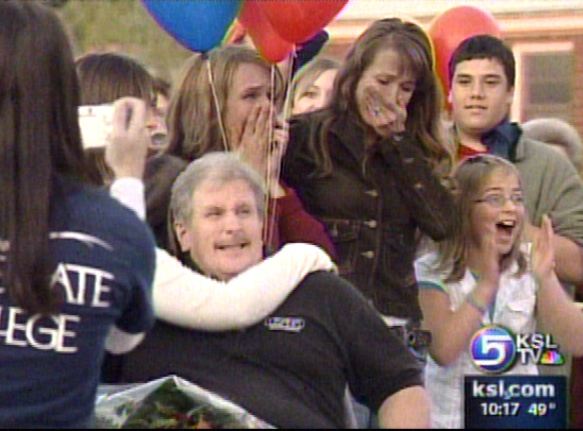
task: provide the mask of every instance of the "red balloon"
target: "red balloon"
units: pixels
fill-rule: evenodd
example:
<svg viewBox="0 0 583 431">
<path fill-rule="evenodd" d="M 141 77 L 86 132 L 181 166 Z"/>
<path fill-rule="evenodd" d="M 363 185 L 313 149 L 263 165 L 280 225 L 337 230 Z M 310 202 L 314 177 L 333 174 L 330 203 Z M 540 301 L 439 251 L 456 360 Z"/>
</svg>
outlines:
<svg viewBox="0 0 583 431">
<path fill-rule="evenodd" d="M 310 39 L 331 21 L 349 1 L 347 0 L 262 0 L 256 2 L 279 35 L 284 39 L 290 42 L 297 43 L 301 43 Z M 251 3 L 251 1 L 247 0 L 246 3 Z"/>
<path fill-rule="evenodd" d="M 275 31 L 271 24 L 267 19 L 259 6 L 260 2 L 246 0 L 238 17 L 239 22 L 246 28 L 249 35 L 258 50 L 264 58 L 271 62 L 276 63 L 285 59 L 294 49 L 294 44 L 281 38 L 279 34 Z"/>
<path fill-rule="evenodd" d="M 441 13 L 434 18 L 429 25 L 428 32 L 432 40 L 434 47 L 436 59 L 436 70 L 442 85 L 445 94 L 447 95 L 450 88 L 448 68 L 448 64 L 451 56 L 456 47 L 463 41 L 472 36 L 485 34 L 501 38 L 502 34 L 501 30 L 493 15 L 489 12 L 480 8 L 472 6 L 457 6 L 449 9 Z"/>
</svg>

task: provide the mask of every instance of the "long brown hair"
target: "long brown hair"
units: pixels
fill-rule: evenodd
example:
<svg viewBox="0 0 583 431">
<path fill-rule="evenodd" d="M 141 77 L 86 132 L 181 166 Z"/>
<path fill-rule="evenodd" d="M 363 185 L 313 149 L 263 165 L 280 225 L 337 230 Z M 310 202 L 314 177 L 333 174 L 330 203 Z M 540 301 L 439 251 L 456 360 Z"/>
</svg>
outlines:
<svg viewBox="0 0 583 431">
<path fill-rule="evenodd" d="M 120 98 L 127 96 L 139 98 L 150 104 L 155 96 L 154 91 L 154 82 L 153 78 L 143 65 L 136 60 L 124 54 L 108 52 L 86 54 L 78 58 L 75 63 L 80 85 L 81 105 L 97 105 L 111 103 Z M 114 173 L 105 162 L 105 147 L 87 149 L 86 154 L 88 162 L 88 173 L 93 181 L 99 185 L 106 185 L 113 179 Z"/>
<path fill-rule="evenodd" d="M 213 49 L 207 53 L 194 55 L 186 61 L 174 93 L 170 101 L 168 115 L 169 142 L 166 153 L 191 161 L 211 151 L 224 151 L 230 149 L 229 143 L 225 142 L 224 129 L 220 130 L 225 120 L 226 103 L 237 68 L 242 64 L 251 63 L 271 71 L 273 66 L 275 77 L 274 99 L 280 99 L 284 91 L 284 81 L 279 69 L 263 59 L 257 51 L 241 45 L 227 45 Z"/>
<path fill-rule="evenodd" d="M 491 155 L 478 155 L 467 159 L 458 166 L 453 176 L 455 204 L 452 208 L 452 216 L 455 220 L 453 232 L 450 238 L 438 244 L 440 256 L 440 270 L 450 271 L 445 281 L 452 282 L 461 280 L 466 272 L 467 266 L 466 261 L 470 243 L 469 233 L 471 229 L 471 215 L 475 202 L 479 198 L 486 184 L 494 173 L 500 171 L 514 175 L 521 179 L 520 175 L 515 166 L 509 162 L 499 157 Z M 510 252 L 502 258 L 501 265 L 503 270 L 508 268 L 515 260 L 518 264 L 517 276 L 522 275 L 526 269 L 526 259 L 520 248 L 521 235 L 519 235 Z"/>
<path fill-rule="evenodd" d="M 49 243 L 49 221 L 52 203 L 61 198 L 64 192 L 57 186 L 56 176 L 63 176 L 84 179 L 85 166 L 78 121 L 79 89 L 69 42 L 58 18 L 51 10 L 34 2 L 2 1 L 0 5 L 0 118 L 0 222 L 0 251 L 6 258 L 4 263 L 0 260 L 2 284 L 13 301 L 31 313 L 55 311 L 57 299 L 50 285 L 50 277 L 57 265 L 51 258 Z"/>
<path fill-rule="evenodd" d="M 359 114 L 355 96 L 358 83 L 365 70 L 372 64 L 377 53 L 385 49 L 395 49 L 416 79 L 416 87 L 407 109 L 406 130 L 417 140 L 421 142 L 436 173 L 444 176 L 449 174 L 453 160 L 453 149 L 442 133 L 441 117 L 442 97 L 435 73 L 431 42 L 424 30 L 415 23 L 404 21 L 398 18 L 390 18 L 376 21 L 354 42 L 337 75 L 330 103 L 330 109 L 324 112 L 323 126 L 320 130 L 320 134 L 312 145 L 315 151 L 317 164 L 324 175 L 331 172 L 332 166 L 327 143 L 328 132 L 331 124 L 339 116 L 346 117 L 366 130 L 366 126 Z"/>
</svg>

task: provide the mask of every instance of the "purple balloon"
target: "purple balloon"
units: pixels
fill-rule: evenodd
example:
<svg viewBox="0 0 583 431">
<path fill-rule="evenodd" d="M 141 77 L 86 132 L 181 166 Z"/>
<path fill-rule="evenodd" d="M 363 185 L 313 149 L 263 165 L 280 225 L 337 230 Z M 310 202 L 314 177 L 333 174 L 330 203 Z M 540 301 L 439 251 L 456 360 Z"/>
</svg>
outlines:
<svg viewBox="0 0 583 431">
<path fill-rule="evenodd" d="M 205 52 L 219 45 L 233 21 L 237 15 L 241 6 L 242 0 L 206 0 L 188 1 L 166 0 L 141 0 L 144 6 L 159 25 L 179 43 L 192 51 Z"/>
</svg>

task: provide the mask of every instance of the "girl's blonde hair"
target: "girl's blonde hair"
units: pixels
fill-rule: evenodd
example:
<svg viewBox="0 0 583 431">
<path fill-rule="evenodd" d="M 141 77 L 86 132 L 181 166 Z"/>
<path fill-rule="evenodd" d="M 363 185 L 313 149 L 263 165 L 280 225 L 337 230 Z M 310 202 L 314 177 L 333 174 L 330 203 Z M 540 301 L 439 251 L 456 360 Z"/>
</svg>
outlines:
<svg viewBox="0 0 583 431">
<path fill-rule="evenodd" d="M 284 81 L 279 69 L 262 58 L 256 50 L 240 45 L 226 45 L 214 49 L 207 53 L 197 53 L 187 60 L 169 105 L 168 118 L 168 153 L 189 161 L 194 160 L 209 152 L 230 150 L 229 144 L 226 139 L 224 126 L 227 100 L 237 68 L 242 64 L 254 64 L 274 74 L 274 87 L 273 94 L 274 102 L 278 102 L 284 93 Z"/>
<path fill-rule="evenodd" d="M 467 266 L 466 260 L 470 242 L 469 234 L 471 230 L 471 214 L 476 200 L 480 198 L 484 187 L 495 172 L 503 172 L 509 174 L 516 175 L 521 183 L 521 178 L 520 174 L 514 165 L 498 156 L 488 155 L 477 155 L 464 160 L 456 169 L 453 176 L 453 191 L 455 204 L 452 209 L 452 216 L 456 218 L 452 236 L 438 245 L 440 253 L 440 269 L 449 272 L 445 282 L 453 282 L 461 280 L 466 272 Z M 508 254 L 503 257 L 501 264 L 502 271 L 507 269 L 512 262 L 516 261 L 518 265 L 517 277 L 521 275 L 526 271 L 526 258 L 521 250 L 522 230 L 524 226 L 520 226 L 520 233 Z"/>
</svg>

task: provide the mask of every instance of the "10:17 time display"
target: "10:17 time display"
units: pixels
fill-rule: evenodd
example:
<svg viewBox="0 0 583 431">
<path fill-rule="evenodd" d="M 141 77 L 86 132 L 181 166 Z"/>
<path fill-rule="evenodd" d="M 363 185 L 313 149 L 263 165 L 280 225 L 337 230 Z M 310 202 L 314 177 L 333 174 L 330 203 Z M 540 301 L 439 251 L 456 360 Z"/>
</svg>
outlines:
<svg viewBox="0 0 583 431">
<path fill-rule="evenodd" d="M 518 415 L 520 408 L 520 402 L 484 402 L 480 404 L 480 408 L 483 416 L 514 416 Z"/>
</svg>

